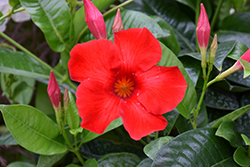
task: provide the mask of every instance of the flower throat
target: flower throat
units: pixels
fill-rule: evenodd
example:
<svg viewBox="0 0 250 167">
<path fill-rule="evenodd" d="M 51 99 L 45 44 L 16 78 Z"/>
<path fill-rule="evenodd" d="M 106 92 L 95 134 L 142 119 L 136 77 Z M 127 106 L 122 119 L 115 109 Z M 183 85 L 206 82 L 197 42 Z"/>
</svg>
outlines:
<svg viewBox="0 0 250 167">
<path fill-rule="evenodd" d="M 118 96 L 121 98 L 127 98 L 131 96 L 133 89 L 134 91 L 134 86 L 135 84 L 133 80 L 130 79 L 132 78 L 122 77 L 121 79 L 117 79 L 114 86 L 114 91 L 117 95 Z"/>
</svg>

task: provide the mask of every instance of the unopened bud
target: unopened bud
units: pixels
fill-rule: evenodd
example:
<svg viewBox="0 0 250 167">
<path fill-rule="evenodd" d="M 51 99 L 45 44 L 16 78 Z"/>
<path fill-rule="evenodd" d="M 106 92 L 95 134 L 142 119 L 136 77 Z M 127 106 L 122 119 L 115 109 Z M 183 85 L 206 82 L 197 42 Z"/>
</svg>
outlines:
<svg viewBox="0 0 250 167">
<path fill-rule="evenodd" d="M 212 71 L 213 65 L 215 59 L 216 53 L 218 47 L 217 40 L 217 34 L 215 34 L 214 38 L 211 44 L 209 54 L 208 62 L 209 66 L 209 70 Z"/>
<path fill-rule="evenodd" d="M 118 9 L 114 20 L 113 27 L 112 25 L 113 31 L 114 33 L 119 31 L 123 30 L 123 25 L 121 16 L 120 11 L 120 9 Z"/>
</svg>

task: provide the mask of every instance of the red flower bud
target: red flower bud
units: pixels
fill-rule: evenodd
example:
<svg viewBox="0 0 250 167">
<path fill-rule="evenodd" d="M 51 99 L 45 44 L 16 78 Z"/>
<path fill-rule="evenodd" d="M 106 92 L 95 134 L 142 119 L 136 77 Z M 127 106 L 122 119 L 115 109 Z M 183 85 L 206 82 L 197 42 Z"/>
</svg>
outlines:
<svg viewBox="0 0 250 167">
<path fill-rule="evenodd" d="M 197 37 L 200 49 L 201 48 L 207 48 L 209 40 L 210 32 L 210 28 L 211 30 L 210 26 L 206 11 L 202 3 L 201 2 L 201 6 L 200 15 L 198 21 L 196 30 L 197 34 Z"/>
<path fill-rule="evenodd" d="M 121 16 L 120 11 L 120 9 L 118 9 L 114 20 L 113 27 L 112 25 L 113 31 L 114 33 L 119 31 L 123 30 L 123 25 Z"/>
<path fill-rule="evenodd" d="M 60 89 L 57 82 L 53 72 L 52 70 L 50 73 L 49 83 L 47 89 L 48 94 L 51 102 L 54 108 L 59 108 L 59 106 L 61 102 L 61 96 Z"/>
<path fill-rule="evenodd" d="M 239 58 L 244 60 L 246 60 L 244 61 L 250 62 L 250 49 L 249 49 Z M 232 66 L 236 69 L 238 70 L 236 71 L 243 70 L 243 66 L 241 64 L 239 60 L 237 60 L 237 62 Z"/>
<path fill-rule="evenodd" d="M 90 0 L 83 0 L 84 4 L 85 14 L 85 21 L 89 28 L 89 29 L 93 35 L 96 39 L 102 39 L 100 38 L 106 39 L 107 37 L 107 35 L 105 23 L 103 17 L 101 13 L 96 7 Z"/>
</svg>

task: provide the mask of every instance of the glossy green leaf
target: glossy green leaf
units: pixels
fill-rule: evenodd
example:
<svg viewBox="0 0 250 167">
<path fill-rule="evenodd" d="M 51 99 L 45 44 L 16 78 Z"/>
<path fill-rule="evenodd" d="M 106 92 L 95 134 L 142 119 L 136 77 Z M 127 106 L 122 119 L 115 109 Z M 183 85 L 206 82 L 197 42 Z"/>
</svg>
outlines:
<svg viewBox="0 0 250 167">
<path fill-rule="evenodd" d="M 97 134 L 92 132 L 85 129 L 84 129 L 82 134 L 83 134 L 82 144 L 83 143 L 85 143 L 94 139 L 101 135 L 103 135 L 101 134 Z M 122 125 L 122 121 L 121 118 L 119 118 L 117 119 L 112 122 L 111 123 L 107 128 L 103 134 L 105 133 L 106 133 Z"/>
<path fill-rule="evenodd" d="M 70 164 L 65 167 L 81 167 L 81 166 L 74 164 Z"/>
<path fill-rule="evenodd" d="M 80 125 L 80 118 L 78 113 L 78 109 L 76 105 L 74 97 L 70 91 L 68 91 L 69 95 L 68 111 L 67 112 L 67 122 L 71 130 L 72 129 L 77 129 Z"/>
<path fill-rule="evenodd" d="M 187 15 L 178 5 L 178 3 L 172 0 L 157 1 L 147 0 L 142 0 L 145 4 L 154 14 L 159 16 L 163 18 L 165 21 L 171 25 L 175 33 L 181 47 L 182 46 L 186 50 L 191 51 L 195 51 L 196 49 L 195 39 L 196 37 L 196 30 L 195 32 L 196 27 L 194 23 L 192 21 Z"/>
<path fill-rule="evenodd" d="M 217 128 L 219 127 L 222 122 L 230 120 L 234 121 L 235 120 L 240 117 L 244 114 L 250 110 L 250 105 L 249 105 L 242 107 L 222 117 L 215 122 L 212 126 L 212 127 Z"/>
<path fill-rule="evenodd" d="M 230 145 L 233 147 L 237 147 L 242 146 L 243 141 L 240 134 L 236 129 L 234 121 L 225 121 L 221 123 L 217 130 L 215 135 L 221 137 L 222 137 L 228 141 L 229 141 Z"/>
<path fill-rule="evenodd" d="M 238 108 L 239 108 L 239 104 L 237 100 L 237 96 L 231 93 L 215 89 L 211 88 L 209 88 L 205 95 L 204 102 L 205 100 L 206 105 L 212 108 L 215 108 L 225 110 L 234 110 Z"/>
<path fill-rule="evenodd" d="M 234 60 L 238 60 L 248 49 L 248 48 L 244 43 L 236 41 L 236 44 L 232 51 L 231 50 L 230 54 L 228 54 L 228 57 L 234 59 Z"/>
<path fill-rule="evenodd" d="M 174 32 L 171 26 L 164 20 L 161 17 L 157 16 L 152 16 L 152 17 L 158 24 L 163 30 L 166 34 L 169 34 L 165 36 L 167 37 L 159 38 L 158 38 L 161 42 L 165 44 L 175 55 L 178 55 L 180 51 L 180 47 L 176 37 L 175 36 Z"/>
<path fill-rule="evenodd" d="M 120 166 L 135 166 L 139 164 L 140 162 L 140 158 L 134 154 L 130 153 L 112 153 L 104 156 L 97 161 L 99 165 L 99 167 L 117 167 L 118 163 L 119 165 Z"/>
<path fill-rule="evenodd" d="M 11 73 L 16 75 L 27 76 L 31 78 L 49 79 L 49 75 L 50 71 L 46 68 L 33 59 L 28 55 L 22 52 L 16 51 L 12 51 L 4 48 L 0 48 L 0 72 Z"/>
<path fill-rule="evenodd" d="M 4 19 L 0 21 L 0 25 L 4 24 L 5 20 L 6 19 Z M 0 17 L 4 16 L 3 15 L 2 11 L 1 13 L 0 11 Z"/>
<path fill-rule="evenodd" d="M 63 153 L 67 151 L 67 147 L 61 143 L 57 140 L 60 136 L 59 135 L 59 129 L 57 124 L 56 124 L 50 119 L 40 111 L 30 106 L 24 105 L 0 105 L 0 109 L 2 112 L 5 123 L 11 133 L 15 139 L 20 145 L 28 150 L 38 154 L 49 155 L 58 154 Z"/>
<path fill-rule="evenodd" d="M 206 167 L 215 165 L 226 160 L 232 156 L 234 149 L 223 139 L 219 137 L 215 136 L 215 129 L 211 128 L 201 128 L 199 129 L 191 130 L 185 133 L 179 135 L 162 147 L 158 152 L 151 167 L 175 166 L 193 166 Z"/>
<path fill-rule="evenodd" d="M 175 109 L 172 111 L 168 112 L 162 115 L 166 118 L 167 122 L 168 120 L 168 124 L 167 126 L 164 130 L 164 136 L 167 136 L 171 131 L 174 127 L 177 119 L 179 115 L 179 112 Z"/>
<path fill-rule="evenodd" d="M 185 118 L 189 118 L 190 116 L 190 112 L 191 112 L 194 107 L 195 109 L 197 98 L 196 93 L 193 82 L 192 81 L 188 75 L 188 74 L 182 64 L 178 59 L 166 46 L 161 43 L 160 42 L 162 49 L 162 58 L 158 64 L 158 65 L 163 66 L 178 66 L 184 77 L 186 81 L 188 86 L 186 92 L 186 93 L 183 99 L 176 108 Z"/>
<path fill-rule="evenodd" d="M 195 86 L 197 84 L 199 76 L 201 72 L 201 62 L 192 58 L 191 58 L 187 56 L 182 56 L 184 57 L 180 57 L 179 59 L 182 63 L 189 76 Z"/>
<path fill-rule="evenodd" d="M 83 167 L 99 167 L 99 166 L 96 160 L 94 159 L 89 159 L 84 163 Z"/>
<path fill-rule="evenodd" d="M 94 158 L 98 159 L 105 155 L 110 153 L 127 152 L 135 154 L 140 157 L 145 157 L 145 156 L 141 148 L 137 146 L 125 143 L 126 144 L 117 143 L 104 139 L 96 139 L 84 144 L 83 144 L 79 150 L 80 154 L 84 157 L 88 158 Z"/>
<path fill-rule="evenodd" d="M 246 112 L 246 113 L 241 116 L 235 120 L 237 130 L 242 134 L 246 135 L 249 139 L 250 137 L 250 112 Z M 250 109 L 248 110 L 249 111 L 250 111 Z"/>
<path fill-rule="evenodd" d="M 243 139 L 246 145 L 250 146 L 250 140 L 246 135 L 242 134 L 241 135 L 241 136 Z"/>
<path fill-rule="evenodd" d="M 18 0 L 9 0 L 9 4 L 14 8 L 15 7 L 19 4 L 20 4 L 20 1 Z"/>
<path fill-rule="evenodd" d="M 10 132 L 6 132 L 8 133 L 4 133 L 4 134 L 0 136 L 0 145 L 18 145 L 18 144 L 11 134 Z"/>
<path fill-rule="evenodd" d="M 225 42 L 218 45 L 218 48 L 216 52 L 216 56 L 215 58 L 214 65 L 220 72 L 222 68 L 222 64 L 224 60 L 228 55 L 234 48 L 236 44 L 236 41 L 227 41 L 229 42 Z"/>
<path fill-rule="evenodd" d="M 15 162 L 10 163 L 7 167 L 35 167 L 35 165 L 27 162 L 26 162 L 17 161 Z"/>
<path fill-rule="evenodd" d="M 241 147 L 238 147 L 233 156 L 236 163 L 240 165 L 241 166 L 246 167 L 250 166 L 250 157 L 248 157 L 248 152 L 243 146 L 239 146 Z"/>
<path fill-rule="evenodd" d="M 35 103 L 35 107 L 39 110 L 46 114 L 47 115 L 55 115 L 55 112 L 53 108 L 47 92 L 47 85 L 43 83 L 39 82 L 36 89 Z"/>
<path fill-rule="evenodd" d="M 150 142 L 150 143 L 145 146 L 143 150 L 146 155 L 153 160 L 154 160 L 155 157 L 157 153 L 161 148 L 164 145 L 173 139 L 175 137 L 168 136 L 164 136 L 166 137 L 162 137 Z"/>
<path fill-rule="evenodd" d="M 231 158 L 224 159 L 223 161 L 217 163 L 210 167 L 241 167 L 234 161 L 233 157 L 229 157 Z"/>
<path fill-rule="evenodd" d="M 191 1 L 193 0 L 175 0 L 178 2 L 188 6 L 189 7 L 194 11 L 196 11 L 196 9 L 195 4 Z"/>
<path fill-rule="evenodd" d="M 57 162 L 63 158 L 66 154 L 67 153 L 62 153 L 64 154 L 47 155 L 40 155 L 38 161 L 37 166 L 35 167 L 51 167 Z"/>
<path fill-rule="evenodd" d="M 245 78 L 249 76 L 250 74 L 250 63 L 248 61 L 241 59 L 239 59 L 240 62 L 244 69 L 244 74 L 243 78 Z"/>
<path fill-rule="evenodd" d="M 236 40 L 238 42 L 240 42 L 244 44 L 248 47 L 250 47 L 250 34 L 239 32 L 232 31 L 226 30 L 221 30 L 217 32 L 218 40 L 218 42 L 222 43 L 224 42 Z"/>
<path fill-rule="evenodd" d="M 68 5 L 65 1 L 57 0 L 20 0 L 21 5 L 22 5 L 29 14 L 30 15 L 32 20 L 43 32 L 45 36 L 46 40 L 51 48 L 53 50 L 57 52 L 61 52 L 67 48 L 67 43 L 69 39 L 69 32 L 70 24 L 71 17 Z"/>
<path fill-rule="evenodd" d="M 138 165 L 138 166 L 135 167 L 151 167 L 151 166 L 153 162 L 150 158 L 145 158 L 145 159 L 141 161 Z"/>
</svg>

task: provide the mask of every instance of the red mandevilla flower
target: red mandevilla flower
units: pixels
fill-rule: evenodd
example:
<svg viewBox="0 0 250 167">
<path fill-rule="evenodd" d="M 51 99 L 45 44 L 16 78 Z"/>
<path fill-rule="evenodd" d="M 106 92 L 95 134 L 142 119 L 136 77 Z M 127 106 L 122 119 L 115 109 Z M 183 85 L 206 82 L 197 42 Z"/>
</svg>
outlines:
<svg viewBox="0 0 250 167">
<path fill-rule="evenodd" d="M 76 103 L 78 107 L 79 113 L 82 120 L 81 127 L 99 134 L 103 133 L 109 124 L 114 120 L 121 117 L 125 128 L 133 139 L 138 140 L 147 135 L 155 131 L 163 130 L 167 125 L 167 120 L 161 115 L 174 109 L 177 105 L 183 99 L 187 85 L 185 80 L 178 67 L 163 67 L 154 65 L 160 61 L 162 52 L 161 47 L 157 39 L 152 35 L 148 29 L 144 28 L 132 28 L 114 33 L 114 43 L 105 39 L 94 40 L 84 43 L 76 45 L 70 52 L 71 57 L 68 64 L 69 71 L 71 79 L 81 82 L 77 89 L 76 94 L 77 99 Z"/>
<path fill-rule="evenodd" d="M 90 0 L 83 0 L 84 4 L 85 16 L 85 21 L 89 28 L 89 29 L 93 35 L 96 39 L 102 39 L 100 38 L 106 39 L 107 37 L 106 26 L 103 17 L 101 13 L 96 7 Z"/>
<path fill-rule="evenodd" d="M 197 37 L 200 49 L 201 48 L 207 48 L 209 40 L 210 32 L 210 28 L 211 30 L 210 26 L 206 11 L 203 4 L 201 2 L 201 6 L 200 15 L 198 21 L 196 30 L 197 34 Z"/>
<path fill-rule="evenodd" d="M 47 92 L 48 94 L 53 107 L 56 108 L 60 107 L 59 106 L 60 101 L 61 103 L 61 96 L 60 89 L 57 82 L 53 72 L 52 70 L 50 73 L 49 83 L 47 88 Z"/>
</svg>

